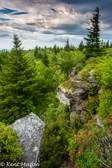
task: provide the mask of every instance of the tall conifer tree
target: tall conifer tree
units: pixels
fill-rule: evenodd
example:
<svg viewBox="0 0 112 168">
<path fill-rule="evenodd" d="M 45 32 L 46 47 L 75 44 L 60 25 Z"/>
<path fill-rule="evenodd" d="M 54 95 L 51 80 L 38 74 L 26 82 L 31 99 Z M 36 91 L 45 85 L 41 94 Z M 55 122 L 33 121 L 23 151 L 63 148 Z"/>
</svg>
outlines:
<svg viewBox="0 0 112 168">
<path fill-rule="evenodd" d="M 99 13 L 99 9 L 100 8 L 96 7 L 95 12 L 97 13 L 93 14 L 93 18 L 89 20 L 91 21 L 91 27 L 86 30 L 89 30 L 89 32 L 87 36 L 88 36 L 88 38 L 84 38 L 86 41 L 87 42 L 85 48 L 86 46 L 86 58 L 88 59 L 90 57 L 94 57 L 101 56 L 102 54 L 100 46 L 100 39 L 99 41 L 100 33 L 100 26 L 99 22 L 100 24 L 99 19 L 100 15 Z"/>
<path fill-rule="evenodd" d="M 30 112 L 35 112 L 35 110 L 39 94 L 38 87 L 36 68 L 34 64 L 30 61 L 28 57 L 27 57 L 23 54 L 23 50 L 21 47 L 21 42 L 16 34 L 15 36 L 14 34 L 13 43 L 14 45 L 10 55 L 8 56 L 7 63 L 3 65 L 2 66 L 2 71 L 0 75 L 0 121 L 4 122 L 7 124 L 9 124 L 22 117 L 26 115 Z"/>
<path fill-rule="evenodd" d="M 69 39 L 67 39 L 65 47 L 64 46 L 65 51 L 69 52 L 70 48 L 69 43 Z"/>
<path fill-rule="evenodd" d="M 37 59 L 38 57 L 38 46 L 36 45 L 34 52 L 34 55 Z"/>
<path fill-rule="evenodd" d="M 49 61 L 47 53 L 47 47 L 45 46 L 44 51 L 43 60 L 44 66 L 45 64 L 48 68 L 49 64 Z"/>
</svg>

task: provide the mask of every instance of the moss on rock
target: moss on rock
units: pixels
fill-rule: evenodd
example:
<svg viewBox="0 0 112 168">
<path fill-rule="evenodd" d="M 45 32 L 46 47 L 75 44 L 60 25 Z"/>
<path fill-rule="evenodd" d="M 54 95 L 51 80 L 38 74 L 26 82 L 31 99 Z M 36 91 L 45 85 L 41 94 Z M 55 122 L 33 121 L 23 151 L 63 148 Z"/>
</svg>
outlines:
<svg viewBox="0 0 112 168">
<path fill-rule="evenodd" d="M 95 64 L 90 64 L 86 65 L 84 69 L 79 72 L 79 73 L 82 77 L 83 80 L 87 82 L 89 81 L 89 74 L 91 70 L 91 69 L 95 67 Z"/>
<path fill-rule="evenodd" d="M 64 88 L 64 89 L 71 90 L 73 92 L 74 92 L 76 88 L 72 83 L 71 80 L 75 77 L 73 77 L 68 80 L 63 82 L 60 86 Z"/>
</svg>

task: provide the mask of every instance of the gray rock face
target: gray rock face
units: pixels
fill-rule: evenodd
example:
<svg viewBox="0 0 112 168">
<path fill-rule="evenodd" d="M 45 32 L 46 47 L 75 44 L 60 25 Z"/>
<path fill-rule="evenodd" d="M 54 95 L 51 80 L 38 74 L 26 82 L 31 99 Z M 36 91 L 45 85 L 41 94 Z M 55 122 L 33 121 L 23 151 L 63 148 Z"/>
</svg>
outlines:
<svg viewBox="0 0 112 168">
<path fill-rule="evenodd" d="M 32 113 L 31 113 L 23 118 L 19 119 L 12 124 L 11 126 L 14 130 L 19 131 L 18 135 L 18 139 L 21 144 L 21 146 L 23 149 L 24 154 L 21 158 L 21 161 L 24 165 L 24 163 L 28 164 L 29 163 L 30 165 L 24 167 L 33 168 L 38 167 L 39 163 L 39 156 L 41 144 L 43 133 L 45 125 L 36 114 Z"/>
<path fill-rule="evenodd" d="M 69 107 L 70 105 L 70 99 L 66 97 L 65 93 L 62 91 L 61 92 L 61 88 L 59 88 L 57 94 L 57 96 L 56 97 L 61 101 L 59 102 L 65 105 L 66 103 Z"/>
<path fill-rule="evenodd" d="M 66 104 L 70 107 L 69 108 L 74 110 L 77 114 L 81 114 L 82 111 L 84 111 L 84 106 L 83 108 L 82 102 L 87 98 L 89 90 L 93 87 L 95 87 L 90 83 L 86 82 L 82 79 L 81 75 L 77 74 L 79 75 L 76 75 L 75 77 L 71 79 L 71 86 L 73 87 L 68 89 L 66 86 L 66 89 L 62 83 L 58 88 L 57 97 L 62 104 Z M 63 83 L 66 85 L 69 83 Z"/>
</svg>

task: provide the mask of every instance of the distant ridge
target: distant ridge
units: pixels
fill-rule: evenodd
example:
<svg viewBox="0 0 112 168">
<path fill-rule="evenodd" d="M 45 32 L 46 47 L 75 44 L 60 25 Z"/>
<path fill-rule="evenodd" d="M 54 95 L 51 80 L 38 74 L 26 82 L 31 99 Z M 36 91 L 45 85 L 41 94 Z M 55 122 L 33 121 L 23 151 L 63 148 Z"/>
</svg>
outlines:
<svg viewBox="0 0 112 168">
<path fill-rule="evenodd" d="M 0 52 L 7 51 L 11 51 L 11 49 L 4 49 L 0 50 Z"/>
</svg>

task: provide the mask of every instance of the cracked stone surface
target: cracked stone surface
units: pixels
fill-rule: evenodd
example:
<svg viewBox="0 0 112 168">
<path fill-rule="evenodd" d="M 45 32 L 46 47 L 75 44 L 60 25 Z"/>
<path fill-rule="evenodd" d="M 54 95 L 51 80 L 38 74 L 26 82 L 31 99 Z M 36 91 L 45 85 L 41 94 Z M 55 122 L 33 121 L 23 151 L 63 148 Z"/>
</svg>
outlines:
<svg viewBox="0 0 112 168">
<path fill-rule="evenodd" d="M 43 121 L 35 114 L 34 113 L 30 113 L 30 114 L 14 122 L 11 126 L 15 131 L 19 131 L 18 134 L 18 140 L 21 144 L 21 146 L 23 149 L 24 154 L 21 158 L 21 162 L 25 163 L 34 163 L 36 165 L 36 163 L 39 163 L 39 156 L 40 152 L 41 144 L 42 139 L 45 125 Z M 35 167 L 36 166 L 31 166 L 31 167 Z"/>
</svg>

